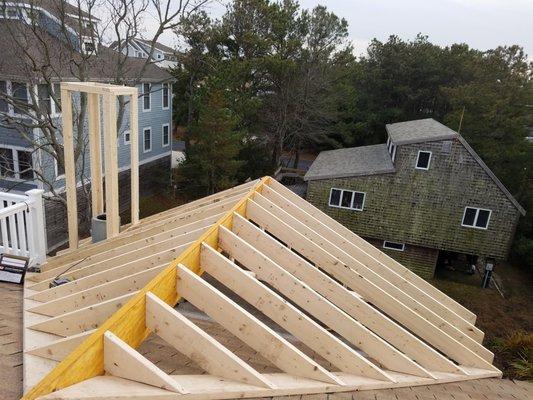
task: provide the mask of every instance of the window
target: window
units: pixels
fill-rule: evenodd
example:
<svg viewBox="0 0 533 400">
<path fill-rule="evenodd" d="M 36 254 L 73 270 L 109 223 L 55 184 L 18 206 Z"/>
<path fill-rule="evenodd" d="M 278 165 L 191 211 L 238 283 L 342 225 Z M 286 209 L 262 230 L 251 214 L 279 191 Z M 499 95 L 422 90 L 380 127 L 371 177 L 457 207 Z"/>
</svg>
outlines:
<svg viewBox="0 0 533 400">
<path fill-rule="evenodd" d="M 33 180 L 34 178 L 33 164 L 32 157 L 32 153 L 29 151 L 23 151 L 17 150 L 18 164 L 18 170 L 19 178 L 25 180 Z"/>
<path fill-rule="evenodd" d="M 15 174 L 14 163 L 13 150 L 5 148 L 0 148 L 0 177 L 5 178 L 14 178 Z"/>
<path fill-rule="evenodd" d="M 147 83 L 142 84 L 143 92 L 143 111 L 150 111 L 151 107 L 151 100 L 150 95 L 151 85 Z"/>
<path fill-rule="evenodd" d="M 124 145 L 125 144 L 130 144 L 131 139 L 130 135 L 130 131 L 125 131 L 123 134 Z"/>
<path fill-rule="evenodd" d="M 29 100 L 29 98 L 27 88 L 25 83 L 12 82 L 12 95 L 15 101 L 19 103 L 28 104 Z M 15 114 L 20 114 L 24 113 L 24 108 L 16 107 L 15 105 L 14 110 Z"/>
<path fill-rule="evenodd" d="M 51 104 L 52 102 L 50 94 L 49 87 L 47 84 L 42 84 L 38 85 L 38 96 L 39 104 L 43 111 L 47 113 L 48 114 L 52 114 L 52 109 Z"/>
<path fill-rule="evenodd" d="M 152 139 L 151 128 L 144 128 L 143 131 L 143 150 L 145 153 L 151 151 L 152 147 Z"/>
<path fill-rule="evenodd" d="M 42 84 L 38 85 L 38 98 L 39 104 L 43 111 L 51 115 L 58 115 L 60 112 L 60 85 L 56 83 L 57 84 L 53 84 L 53 92 L 50 92 L 50 86 L 47 84 Z M 55 95 L 57 103 L 54 101 L 53 96 Z"/>
<path fill-rule="evenodd" d="M 475 228 L 482 229 L 487 229 L 491 215 L 492 211 L 491 210 L 471 207 L 465 207 L 465 210 L 463 216 L 462 222 L 462 226 Z"/>
<path fill-rule="evenodd" d="M 397 146 L 393 143 L 390 137 L 388 137 L 387 142 L 387 147 L 390 155 L 393 162 L 395 161 L 396 149 Z"/>
<path fill-rule="evenodd" d="M 416 163 L 416 169 L 428 170 L 429 168 L 432 153 L 428 151 L 419 151 Z"/>
<path fill-rule="evenodd" d="M 332 188 L 330 193 L 329 206 L 334 207 L 351 209 L 353 210 L 362 211 L 363 209 L 365 198 L 365 193 L 361 192 L 354 191 L 334 188 Z"/>
<path fill-rule="evenodd" d="M 383 248 L 388 249 L 399 251 L 404 251 L 405 249 L 405 244 L 403 243 L 392 242 L 388 241 L 384 241 L 383 244 Z"/>
<path fill-rule="evenodd" d="M 9 148 L 0 148 L 0 177 L 4 178 L 28 180 L 33 180 L 34 178 L 32 155 L 31 151 L 20 150 Z"/>
<path fill-rule="evenodd" d="M 162 108 L 165 109 L 169 109 L 169 85 L 168 83 L 164 83 L 162 86 Z"/>
<path fill-rule="evenodd" d="M 169 146 L 170 142 L 170 135 L 169 124 L 164 124 L 162 127 L 162 146 L 164 147 Z"/>
<path fill-rule="evenodd" d="M 90 41 L 87 41 L 83 43 L 84 51 L 89 54 L 94 52 L 95 51 L 95 47 L 94 43 Z"/>
<path fill-rule="evenodd" d="M 0 98 L 0 112 L 2 112 L 7 113 L 9 110 L 8 104 L 5 98 Z M 7 95 L 7 82 L 5 81 L 0 81 L 0 92 L 4 94 L 5 95 Z"/>
</svg>

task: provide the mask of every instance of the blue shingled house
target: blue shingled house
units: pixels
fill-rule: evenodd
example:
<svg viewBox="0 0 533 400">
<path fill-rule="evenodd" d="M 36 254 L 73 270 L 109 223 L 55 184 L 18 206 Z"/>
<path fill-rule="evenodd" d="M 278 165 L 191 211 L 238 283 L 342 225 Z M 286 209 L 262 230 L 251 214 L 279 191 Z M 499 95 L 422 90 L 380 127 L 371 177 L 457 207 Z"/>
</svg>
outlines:
<svg viewBox="0 0 533 400">
<path fill-rule="evenodd" d="M 61 193 L 65 185 L 64 181 L 61 150 L 51 154 L 53 147 L 49 135 L 44 134 L 43 125 L 38 124 L 39 118 L 27 118 L 21 110 L 26 105 L 35 102 L 47 111 L 43 119 L 60 129 L 60 99 L 59 82 L 70 80 L 83 80 L 115 83 L 119 75 L 123 84 L 138 86 L 140 96 L 138 115 L 140 172 L 141 190 L 149 191 L 154 177 L 163 177 L 170 168 L 172 141 L 172 112 L 171 75 L 154 63 L 147 63 L 145 59 L 129 57 L 95 42 L 93 32 L 98 19 L 63 0 L 35 0 L 20 2 L 0 2 L 0 90 L 5 96 L 0 98 L 0 191 L 19 193 L 35 188 L 42 188 L 47 193 Z M 55 201 L 45 202 L 48 248 L 58 247 L 66 238 L 65 206 Z M 117 140 L 118 149 L 121 192 L 127 193 L 130 146 L 129 122 L 125 116 L 120 125 Z M 90 181 L 89 156 L 84 154 L 78 161 L 78 166 L 83 172 L 81 180 Z M 124 116 L 129 115 L 127 102 L 123 107 Z M 122 205 L 129 206 L 125 200 Z"/>
</svg>

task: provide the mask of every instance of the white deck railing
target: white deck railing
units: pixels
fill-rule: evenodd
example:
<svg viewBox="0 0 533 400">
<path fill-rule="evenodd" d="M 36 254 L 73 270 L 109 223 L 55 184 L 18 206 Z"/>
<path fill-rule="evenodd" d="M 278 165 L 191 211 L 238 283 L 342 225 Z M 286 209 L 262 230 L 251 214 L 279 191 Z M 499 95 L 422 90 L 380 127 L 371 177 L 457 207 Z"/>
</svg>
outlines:
<svg viewBox="0 0 533 400">
<path fill-rule="evenodd" d="M 46 259 L 46 235 L 44 223 L 43 190 L 38 189 L 34 189 L 27 192 L 23 195 L 0 192 L 0 253 L 29 257 L 31 266 L 44 263 Z"/>
</svg>

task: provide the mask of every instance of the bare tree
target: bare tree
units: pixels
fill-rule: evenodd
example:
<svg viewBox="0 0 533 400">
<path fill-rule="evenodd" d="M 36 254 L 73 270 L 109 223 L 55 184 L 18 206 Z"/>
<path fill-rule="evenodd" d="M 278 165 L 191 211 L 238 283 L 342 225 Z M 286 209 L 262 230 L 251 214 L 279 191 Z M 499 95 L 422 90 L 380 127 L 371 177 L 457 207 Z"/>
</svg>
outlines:
<svg viewBox="0 0 533 400">
<path fill-rule="evenodd" d="M 53 162 L 59 172 L 64 171 L 64 161 L 59 113 L 61 109 L 59 82 L 66 80 L 88 81 L 95 80 L 117 84 L 136 85 L 141 82 L 149 68 L 154 68 L 154 54 L 156 43 L 165 31 L 175 29 L 182 17 L 197 10 L 210 0 L 77 0 L 74 6 L 64 0 L 49 0 L 45 1 L 29 0 L 15 7 L 3 3 L 3 13 L 11 13 L 10 17 L 0 21 L 0 32 L 5 42 L 3 55 L 0 59 L 0 72 L 9 83 L 0 88 L 0 125 L 23 138 L 31 150 L 33 161 L 33 174 L 22 174 L 14 169 L 13 162 L 0 152 L 0 176 L 18 173 L 21 180 L 27 175 L 41 182 L 53 201 L 57 201 L 66 206 L 66 202 L 55 182 L 56 177 L 46 173 L 45 160 Z M 77 165 L 77 181 L 87 182 L 86 169 L 83 164 L 87 162 L 87 137 L 85 128 L 87 103 L 85 95 L 81 95 L 74 103 L 75 158 Z M 132 58 L 118 51 L 112 50 L 105 45 L 112 39 L 116 39 L 117 49 L 121 50 L 135 38 L 140 37 L 150 42 L 148 58 Z M 120 97 L 117 124 L 121 126 L 127 101 Z M 149 19 L 153 24 L 152 34 L 148 37 L 143 25 Z M 82 185 L 86 202 L 90 204 L 90 197 L 86 187 Z M 85 219 L 91 214 L 86 210 Z"/>
</svg>

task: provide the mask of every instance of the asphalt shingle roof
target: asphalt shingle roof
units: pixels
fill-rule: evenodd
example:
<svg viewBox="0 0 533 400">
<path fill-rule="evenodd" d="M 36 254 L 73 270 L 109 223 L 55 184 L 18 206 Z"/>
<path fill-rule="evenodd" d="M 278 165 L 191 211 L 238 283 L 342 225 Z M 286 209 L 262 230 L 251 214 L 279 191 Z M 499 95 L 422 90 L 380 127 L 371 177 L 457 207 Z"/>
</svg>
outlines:
<svg viewBox="0 0 533 400">
<path fill-rule="evenodd" d="M 348 148 L 321 152 L 311 166 L 304 178 L 306 181 L 314 180 L 367 175 L 390 173 L 394 172 L 395 169 L 385 143 L 376 145 Z"/>
<path fill-rule="evenodd" d="M 41 70 L 48 70 L 51 76 L 56 76 L 62 80 L 76 80 L 78 75 L 77 71 L 78 65 L 82 64 L 81 55 L 73 51 L 61 40 L 51 35 L 43 29 L 37 28 L 33 29 L 28 25 L 15 20 L 5 20 L 0 23 L 0 37 L 7 39 L 0 41 L 0 72 L 3 79 L 18 80 L 22 82 L 28 81 L 32 76 L 39 77 Z M 145 65 L 146 59 L 127 57 L 116 51 L 101 45 L 98 49 L 97 54 L 90 57 L 86 64 L 89 80 L 104 81 L 112 81 L 118 75 L 127 81 L 136 81 L 140 76 L 142 81 L 149 81 L 158 82 L 172 79 L 172 75 L 163 69 L 152 63 Z"/>
<path fill-rule="evenodd" d="M 386 130 L 395 145 L 432 141 L 445 140 L 456 138 L 460 135 L 459 134 L 441 123 L 431 118 L 424 119 L 395 123 L 386 125 Z"/>
</svg>

